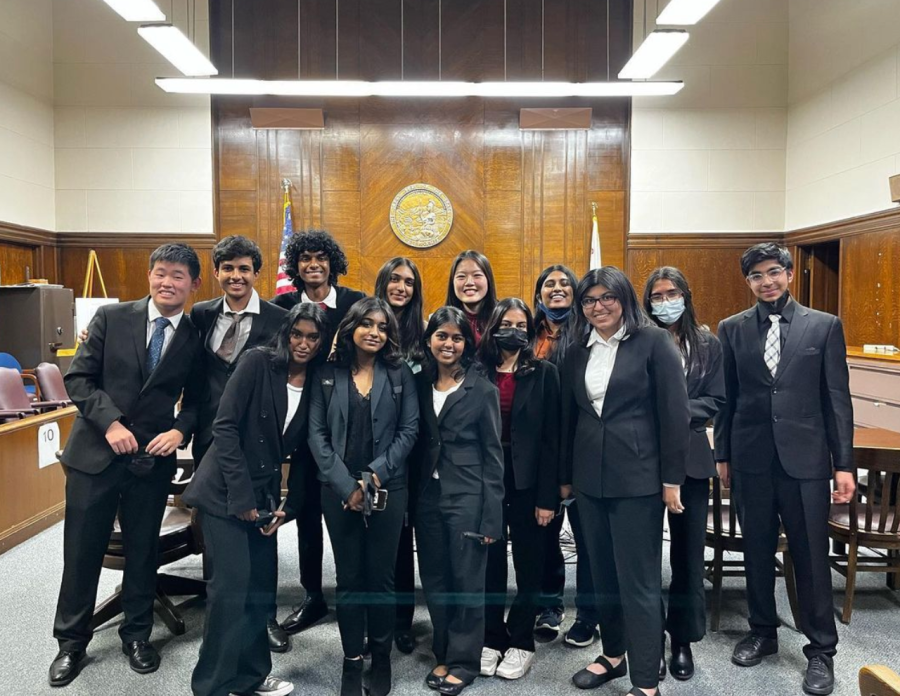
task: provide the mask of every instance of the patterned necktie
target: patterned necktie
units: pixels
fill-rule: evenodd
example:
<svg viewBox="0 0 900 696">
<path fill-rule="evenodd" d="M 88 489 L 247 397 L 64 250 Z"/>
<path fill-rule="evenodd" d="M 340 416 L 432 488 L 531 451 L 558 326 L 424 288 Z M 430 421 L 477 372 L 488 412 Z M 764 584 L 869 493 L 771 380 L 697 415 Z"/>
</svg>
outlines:
<svg viewBox="0 0 900 696">
<path fill-rule="evenodd" d="M 324 302 L 319 302 L 317 303 L 319 307 L 327 312 L 329 308 Z"/>
<path fill-rule="evenodd" d="M 231 317 L 232 323 L 228 328 L 219 347 L 216 351 L 217 356 L 226 362 L 231 362 L 235 351 L 241 321 L 246 315 L 233 312 L 226 312 L 227 315 Z"/>
<path fill-rule="evenodd" d="M 164 317 L 159 317 L 154 320 L 155 325 L 151 337 L 147 354 L 146 365 L 148 373 L 152 373 L 160 361 L 162 354 L 165 338 L 165 331 L 167 327 L 171 325 L 170 320 Z"/>
<path fill-rule="evenodd" d="M 767 366 L 772 376 L 775 376 L 781 353 L 781 348 L 780 315 L 774 314 L 769 316 L 771 324 L 767 334 L 764 353 L 764 358 Z"/>
</svg>

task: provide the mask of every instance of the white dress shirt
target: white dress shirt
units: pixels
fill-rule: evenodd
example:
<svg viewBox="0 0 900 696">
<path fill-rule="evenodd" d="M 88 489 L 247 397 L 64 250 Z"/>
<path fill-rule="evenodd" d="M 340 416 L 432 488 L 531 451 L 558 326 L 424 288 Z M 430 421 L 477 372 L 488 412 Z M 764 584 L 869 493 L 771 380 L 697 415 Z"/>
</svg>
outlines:
<svg viewBox="0 0 900 696">
<path fill-rule="evenodd" d="M 232 359 L 237 358 L 247 341 L 252 327 L 252 315 L 260 315 L 260 299 L 256 290 L 252 288 L 250 300 L 243 310 L 233 313 L 237 315 L 250 315 L 249 318 L 245 317 L 239 324 L 234 351 L 232 353 Z M 227 304 L 227 299 L 223 298 L 222 310 L 217 316 L 216 323 L 209 339 L 209 348 L 214 353 L 219 349 L 226 333 L 234 321 L 230 314 L 232 311 Z"/>
<path fill-rule="evenodd" d="M 287 385 L 288 407 L 283 430 L 283 434 L 286 432 L 290 424 L 298 409 L 302 397 L 303 387 L 296 387 L 288 383 Z"/>
<path fill-rule="evenodd" d="M 331 309 L 337 309 L 337 292 L 335 286 L 330 286 L 330 290 L 328 294 L 321 302 Z M 313 302 L 317 304 L 320 302 L 318 301 L 310 299 L 304 289 L 301 293 L 300 298 L 301 302 Z"/>
<path fill-rule="evenodd" d="M 445 391 L 440 391 L 433 387 L 432 391 L 433 395 L 433 406 L 436 417 L 439 416 L 449 396 L 460 388 L 461 382 Z M 436 468 L 432 475 L 432 478 L 439 479 L 439 475 Z"/>
<path fill-rule="evenodd" d="M 593 328 L 586 343 L 590 353 L 585 372 L 585 384 L 587 395 L 598 417 L 602 417 L 603 405 L 609 382 L 614 366 L 619 345 L 625 336 L 626 329 L 624 325 L 607 341 Z"/>
<path fill-rule="evenodd" d="M 168 318 L 170 323 L 165 329 L 164 336 L 164 341 L 160 358 L 164 355 L 169 344 L 185 312 L 182 311 L 177 314 Z M 149 348 L 152 335 L 155 328 L 154 321 L 162 315 L 152 300 L 148 304 L 148 317 L 146 337 L 146 347 Z"/>
</svg>

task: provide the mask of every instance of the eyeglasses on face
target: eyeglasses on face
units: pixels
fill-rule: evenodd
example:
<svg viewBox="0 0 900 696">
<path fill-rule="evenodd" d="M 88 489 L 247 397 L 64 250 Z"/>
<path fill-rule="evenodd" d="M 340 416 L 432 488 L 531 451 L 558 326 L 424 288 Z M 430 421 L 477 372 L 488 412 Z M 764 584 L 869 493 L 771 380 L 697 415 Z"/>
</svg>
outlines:
<svg viewBox="0 0 900 696">
<path fill-rule="evenodd" d="M 754 284 L 762 282 L 764 278 L 768 278 L 770 280 L 776 280 L 784 273 L 786 269 L 780 266 L 775 266 L 765 271 L 765 273 L 759 272 L 753 272 L 747 275 L 747 279 Z"/>
<path fill-rule="evenodd" d="M 654 293 L 650 295 L 650 302 L 655 305 L 661 304 L 666 301 L 674 301 L 684 296 L 680 290 L 671 290 L 664 293 Z"/>
<path fill-rule="evenodd" d="M 581 306 L 584 308 L 591 308 L 598 302 L 604 307 L 609 307 L 614 305 L 618 300 L 617 296 L 611 293 L 605 293 L 599 297 L 585 296 L 581 299 Z"/>
</svg>

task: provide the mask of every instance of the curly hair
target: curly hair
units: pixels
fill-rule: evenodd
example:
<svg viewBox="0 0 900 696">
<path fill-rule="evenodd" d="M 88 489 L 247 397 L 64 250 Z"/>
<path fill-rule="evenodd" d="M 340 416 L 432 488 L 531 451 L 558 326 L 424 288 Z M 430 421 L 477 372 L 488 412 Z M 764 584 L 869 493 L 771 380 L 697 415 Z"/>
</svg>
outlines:
<svg viewBox="0 0 900 696">
<path fill-rule="evenodd" d="M 303 282 L 298 270 L 299 257 L 304 253 L 324 252 L 329 257 L 329 285 L 338 286 L 338 276 L 347 274 L 348 268 L 348 260 L 342 248 L 329 232 L 322 230 L 311 229 L 295 232 L 289 241 L 285 250 L 285 258 L 282 267 L 298 291 L 303 291 Z"/>
<path fill-rule="evenodd" d="M 383 300 L 373 297 L 365 297 L 352 305 L 337 329 L 334 348 L 334 362 L 337 366 L 350 369 L 356 365 L 357 348 L 353 339 L 355 331 L 367 316 L 376 312 L 381 312 L 386 318 L 386 342 L 376 357 L 389 366 L 394 367 L 400 364 L 401 358 L 398 324 L 389 304 Z"/>
</svg>

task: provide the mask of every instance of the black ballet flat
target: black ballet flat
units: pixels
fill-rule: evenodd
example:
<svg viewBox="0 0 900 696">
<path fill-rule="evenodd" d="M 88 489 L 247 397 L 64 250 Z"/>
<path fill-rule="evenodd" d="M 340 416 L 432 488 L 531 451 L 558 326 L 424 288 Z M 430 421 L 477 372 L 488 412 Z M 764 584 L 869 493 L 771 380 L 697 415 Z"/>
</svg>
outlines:
<svg viewBox="0 0 900 696">
<path fill-rule="evenodd" d="M 626 676 L 627 672 L 627 658 L 623 658 L 621 662 L 614 668 L 607 658 L 600 654 L 593 662 L 605 667 L 606 672 L 602 674 L 597 674 L 585 668 L 576 673 L 572 678 L 573 685 L 581 689 L 595 689 L 612 680 Z"/>
<path fill-rule="evenodd" d="M 425 685 L 434 690 L 438 690 L 443 682 L 445 677 L 436 675 L 433 671 L 430 671 L 425 679 Z"/>
<path fill-rule="evenodd" d="M 453 683 L 449 682 L 444 678 L 439 688 L 439 692 L 448 696 L 458 696 L 469 684 L 465 682 Z"/>
<path fill-rule="evenodd" d="M 642 690 L 637 687 L 633 687 L 628 693 L 627 696 L 647 696 Z M 656 691 L 654 696 L 661 696 L 661 690 L 657 687 Z"/>
</svg>

